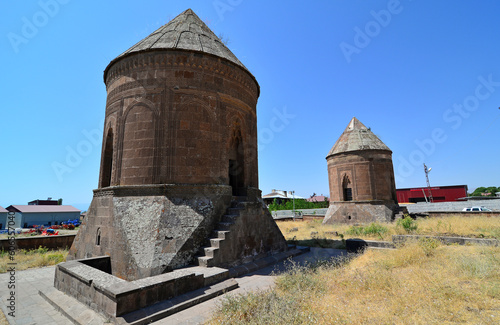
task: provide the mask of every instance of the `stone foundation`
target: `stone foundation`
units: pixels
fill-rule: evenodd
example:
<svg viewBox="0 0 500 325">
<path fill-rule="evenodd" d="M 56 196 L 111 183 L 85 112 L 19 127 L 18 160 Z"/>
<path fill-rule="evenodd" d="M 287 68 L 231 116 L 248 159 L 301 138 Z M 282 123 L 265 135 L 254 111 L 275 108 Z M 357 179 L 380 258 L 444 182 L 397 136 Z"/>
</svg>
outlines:
<svg viewBox="0 0 500 325">
<path fill-rule="evenodd" d="M 111 267 L 113 275 L 130 281 L 160 274 L 192 263 L 200 250 L 229 205 L 231 200 L 231 187 L 223 185 L 163 185 L 109 187 L 94 191 L 93 201 L 70 250 L 67 260 L 82 259 L 100 256 L 111 256 Z"/>
<path fill-rule="evenodd" d="M 89 307 L 105 315 L 118 316 L 149 306 L 161 301 L 166 300 L 205 286 L 203 274 L 195 272 L 179 270 L 172 272 L 130 282 L 118 278 L 90 265 L 99 264 L 109 264 L 109 257 L 99 257 L 83 261 L 77 260 L 60 264 L 56 267 L 55 282 L 55 288 L 75 298 Z"/>
<path fill-rule="evenodd" d="M 391 201 L 387 202 L 377 200 L 371 201 L 359 201 L 337 202 L 331 202 L 327 212 L 323 221 L 324 224 L 341 223 L 355 224 L 358 223 L 383 222 L 390 222 L 394 220 L 394 216 L 397 209 L 398 205 Z"/>
<path fill-rule="evenodd" d="M 232 195 L 230 186 L 222 185 L 151 185 L 144 186 L 110 187 L 94 191 L 94 199 L 69 252 L 67 260 L 83 259 L 101 256 L 110 256 L 111 269 L 114 276 L 130 281 L 157 275 L 190 265 L 199 263 L 198 255 L 203 255 L 204 247 L 208 247 L 209 256 L 204 259 L 211 261 L 206 266 L 217 266 L 230 267 L 288 249 L 285 240 L 262 201 L 259 189 L 247 188 L 243 202 L 238 202 L 238 208 L 231 208 Z M 236 210 L 238 215 L 227 215 L 230 210 Z M 217 236 L 217 232 L 222 234 L 222 239 Z M 210 243 L 216 243 L 215 247 L 210 247 Z"/>
</svg>

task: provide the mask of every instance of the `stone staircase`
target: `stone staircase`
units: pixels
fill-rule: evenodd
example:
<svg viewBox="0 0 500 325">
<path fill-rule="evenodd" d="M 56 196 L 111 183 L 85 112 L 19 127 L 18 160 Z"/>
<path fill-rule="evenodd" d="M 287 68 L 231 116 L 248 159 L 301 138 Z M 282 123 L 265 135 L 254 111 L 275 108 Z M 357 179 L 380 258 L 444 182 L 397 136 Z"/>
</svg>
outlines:
<svg viewBox="0 0 500 325">
<path fill-rule="evenodd" d="M 226 210 L 226 214 L 222 216 L 221 221 L 216 226 L 209 241 L 210 246 L 202 247 L 201 251 L 202 255 L 197 258 L 198 265 L 202 267 L 210 267 L 219 265 L 222 262 L 219 253 L 220 248 L 229 237 L 231 232 L 230 229 L 240 215 L 240 211 L 246 207 L 244 203 L 247 199 L 247 196 L 233 196 L 230 207 Z"/>
</svg>

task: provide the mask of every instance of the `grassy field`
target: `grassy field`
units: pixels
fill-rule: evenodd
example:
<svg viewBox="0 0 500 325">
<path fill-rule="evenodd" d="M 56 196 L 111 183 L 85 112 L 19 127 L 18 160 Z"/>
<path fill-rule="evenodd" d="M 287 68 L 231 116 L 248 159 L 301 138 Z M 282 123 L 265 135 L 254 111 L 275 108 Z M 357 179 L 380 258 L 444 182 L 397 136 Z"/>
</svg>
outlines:
<svg viewBox="0 0 500 325">
<path fill-rule="evenodd" d="M 460 217 L 439 218 L 420 218 L 416 220 L 409 219 L 405 219 L 399 222 L 387 223 L 373 223 L 366 225 L 351 226 L 343 224 L 327 225 L 322 225 L 321 220 L 316 220 L 307 222 L 299 221 L 283 221 L 277 223 L 285 238 L 289 241 L 299 241 L 298 244 L 307 244 L 312 241 L 320 245 L 314 245 L 326 247 L 330 243 L 334 248 L 342 238 L 358 238 L 372 240 L 391 240 L 392 235 L 401 234 L 437 235 L 448 236 L 457 236 L 479 238 L 493 238 L 500 239 L 500 218 L 474 217 Z"/>
<path fill-rule="evenodd" d="M 210 324 L 436 324 L 500 324 L 500 247 L 464 246 L 445 246 L 430 238 L 405 244 L 395 250 L 368 250 L 350 260 L 332 260 L 319 265 L 300 266 L 291 264 L 288 271 L 278 276 L 275 288 L 262 292 L 255 292 L 226 298 L 216 312 Z M 323 225 L 317 220 L 308 222 L 296 221 L 279 222 L 278 225 L 287 240 L 298 244 L 325 247 L 342 247 L 342 239 L 355 238 L 378 240 L 391 240 L 391 236 L 397 234 L 415 234 L 441 236 L 455 236 L 500 239 L 500 219 L 481 217 L 451 217 L 413 220 L 408 218 L 394 223 L 375 223 L 355 226 L 343 225 Z"/>
<path fill-rule="evenodd" d="M 33 250 L 19 250 L 15 251 L 14 260 L 16 264 L 16 270 L 19 271 L 24 270 L 30 268 L 34 268 L 55 265 L 61 262 L 65 261 L 68 251 L 63 249 L 57 250 L 50 250 L 41 247 Z M 0 273 L 5 273 L 7 269 L 7 264 L 10 260 L 9 259 L 9 255 L 7 251 L 0 251 Z"/>
<path fill-rule="evenodd" d="M 267 291 L 226 298 L 209 324 L 459 324 L 500 324 L 500 247 L 460 246 L 443 246 L 431 239 L 409 244 L 396 250 L 369 250 L 347 262 L 333 261 L 320 265 L 306 267 L 291 265 L 288 271 L 277 278 L 276 287 Z"/>
</svg>

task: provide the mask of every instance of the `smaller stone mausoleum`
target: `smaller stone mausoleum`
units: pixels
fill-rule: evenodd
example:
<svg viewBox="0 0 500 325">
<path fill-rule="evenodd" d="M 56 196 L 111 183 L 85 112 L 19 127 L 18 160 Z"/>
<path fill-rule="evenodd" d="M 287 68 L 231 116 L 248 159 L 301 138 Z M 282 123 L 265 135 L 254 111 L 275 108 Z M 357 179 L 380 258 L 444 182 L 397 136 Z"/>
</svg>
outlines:
<svg viewBox="0 0 500 325">
<path fill-rule="evenodd" d="M 381 221 L 392 221 L 398 208 L 392 159 L 392 152 L 373 132 L 354 117 L 332 148 L 326 157 L 328 166 L 330 197 L 330 204 L 323 223 L 332 223 L 336 222 L 353 223 Z"/>
</svg>

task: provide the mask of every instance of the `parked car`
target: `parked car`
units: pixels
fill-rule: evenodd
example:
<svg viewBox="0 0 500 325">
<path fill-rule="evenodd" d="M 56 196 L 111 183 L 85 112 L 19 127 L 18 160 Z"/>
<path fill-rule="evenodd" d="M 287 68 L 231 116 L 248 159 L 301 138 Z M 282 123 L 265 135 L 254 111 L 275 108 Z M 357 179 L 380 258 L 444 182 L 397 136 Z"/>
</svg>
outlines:
<svg viewBox="0 0 500 325">
<path fill-rule="evenodd" d="M 472 207 L 467 207 L 462 210 L 463 211 L 493 211 L 483 206 L 474 206 Z"/>
</svg>

